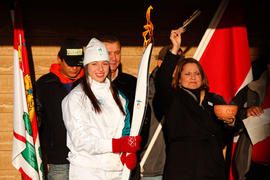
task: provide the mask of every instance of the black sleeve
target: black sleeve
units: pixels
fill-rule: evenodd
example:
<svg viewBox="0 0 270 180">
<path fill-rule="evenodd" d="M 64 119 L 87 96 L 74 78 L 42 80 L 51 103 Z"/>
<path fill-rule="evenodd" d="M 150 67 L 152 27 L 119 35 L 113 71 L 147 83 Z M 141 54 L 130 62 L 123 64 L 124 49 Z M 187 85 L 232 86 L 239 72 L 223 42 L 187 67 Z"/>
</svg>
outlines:
<svg viewBox="0 0 270 180">
<path fill-rule="evenodd" d="M 35 86 L 35 105 L 37 118 L 39 130 L 40 128 L 44 122 L 43 122 L 45 118 L 44 107 L 42 101 L 42 91 L 41 93 L 42 89 L 41 84 L 38 80 Z"/>
<path fill-rule="evenodd" d="M 231 101 L 230 104 L 234 104 L 240 107 L 244 107 L 244 105 L 247 101 L 247 98 L 248 86 L 246 86 L 238 92 Z"/>
<path fill-rule="evenodd" d="M 179 59 L 179 55 L 175 55 L 168 51 L 161 66 L 158 70 L 156 74 L 155 81 L 155 85 L 156 91 L 155 96 L 153 100 L 153 104 L 155 107 L 155 115 L 156 113 L 158 119 L 161 120 L 161 118 L 166 111 L 166 110 L 169 106 L 171 102 L 173 90 L 171 86 L 172 79 L 172 75 L 174 71 L 176 65 Z"/>
<path fill-rule="evenodd" d="M 226 103 L 226 102 L 223 97 L 214 93 L 213 94 L 213 103 L 216 105 L 225 105 Z"/>
<path fill-rule="evenodd" d="M 238 106 L 238 110 L 237 112 L 235 125 L 235 129 L 238 130 L 244 127 L 242 120 L 246 118 L 247 110 L 244 106 L 247 101 L 248 86 L 246 86 L 238 92 L 234 97 L 229 104 L 233 104 Z"/>
</svg>

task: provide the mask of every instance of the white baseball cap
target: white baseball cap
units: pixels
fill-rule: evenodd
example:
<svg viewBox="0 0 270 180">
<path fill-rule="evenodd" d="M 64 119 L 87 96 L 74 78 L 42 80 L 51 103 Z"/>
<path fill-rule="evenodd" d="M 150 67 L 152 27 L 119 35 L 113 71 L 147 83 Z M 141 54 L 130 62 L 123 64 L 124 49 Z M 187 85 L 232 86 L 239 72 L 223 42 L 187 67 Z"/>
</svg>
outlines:
<svg viewBox="0 0 270 180">
<path fill-rule="evenodd" d="M 102 42 L 95 38 L 92 38 L 86 47 L 84 57 L 84 63 L 83 61 L 84 66 L 92 62 L 97 61 L 103 61 L 105 60 L 110 62 L 110 60 L 108 52 L 105 46 Z"/>
</svg>

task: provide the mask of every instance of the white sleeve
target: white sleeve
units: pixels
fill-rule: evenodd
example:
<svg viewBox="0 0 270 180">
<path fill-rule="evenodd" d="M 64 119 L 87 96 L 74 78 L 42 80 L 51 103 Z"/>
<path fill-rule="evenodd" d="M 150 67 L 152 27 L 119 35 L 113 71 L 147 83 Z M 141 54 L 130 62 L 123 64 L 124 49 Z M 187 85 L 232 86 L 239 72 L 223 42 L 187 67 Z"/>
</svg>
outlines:
<svg viewBox="0 0 270 180">
<path fill-rule="evenodd" d="M 84 151 L 88 153 L 89 154 L 101 154 L 105 153 L 112 152 L 112 139 L 102 139 L 93 135 L 89 130 L 90 128 L 90 122 L 87 115 L 84 110 L 82 97 L 78 97 L 78 95 L 74 94 L 68 94 L 70 95 L 66 96 L 62 102 L 62 108 L 64 124 L 65 124 L 67 131 L 67 136 L 69 136 L 69 140 L 68 144 L 71 144 L 69 148 L 74 150 L 78 152 L 80 151 Z M 91 112 L 90 108 L 92 107 L 88 107 Z"/>
</svg>

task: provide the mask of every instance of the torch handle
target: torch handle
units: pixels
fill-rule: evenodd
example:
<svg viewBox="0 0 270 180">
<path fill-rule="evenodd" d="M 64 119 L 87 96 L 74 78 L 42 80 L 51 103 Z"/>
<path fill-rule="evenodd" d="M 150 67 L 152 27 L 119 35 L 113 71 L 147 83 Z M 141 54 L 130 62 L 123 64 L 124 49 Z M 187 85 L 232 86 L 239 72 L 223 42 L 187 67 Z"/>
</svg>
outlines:
<svg viewBox="0 0 270 180">
<path fill-rule="evenodd" d="M 194 11 L 192 15 L 186 20 L 184 22 L 182 26 L 182 27 L 185 32 L 185 27 L 188 25 L 198 17 L 201 13 L 201 11 L 199 10 L 195 10 L 197 11 Z"/>
</svg>

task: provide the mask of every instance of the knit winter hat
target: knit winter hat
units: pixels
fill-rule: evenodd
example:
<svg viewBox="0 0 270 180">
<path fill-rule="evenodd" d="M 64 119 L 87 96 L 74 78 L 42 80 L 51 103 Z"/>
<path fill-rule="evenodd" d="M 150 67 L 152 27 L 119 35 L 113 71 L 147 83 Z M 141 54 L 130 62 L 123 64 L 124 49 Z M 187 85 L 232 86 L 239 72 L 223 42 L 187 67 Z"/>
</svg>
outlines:
<svg viewBox="0 0 270 180">
<path fill-rule="evenodd" d="M 102 42 L 95 38 L 92 38 L 88 44 L 85 51 L 84 58 L 84 66 L 92 62 L 97 61 L 101 61 L 106 60 L 110 62 L 110 60 L 108 52 L 105 46 Z"/>
</svg>

